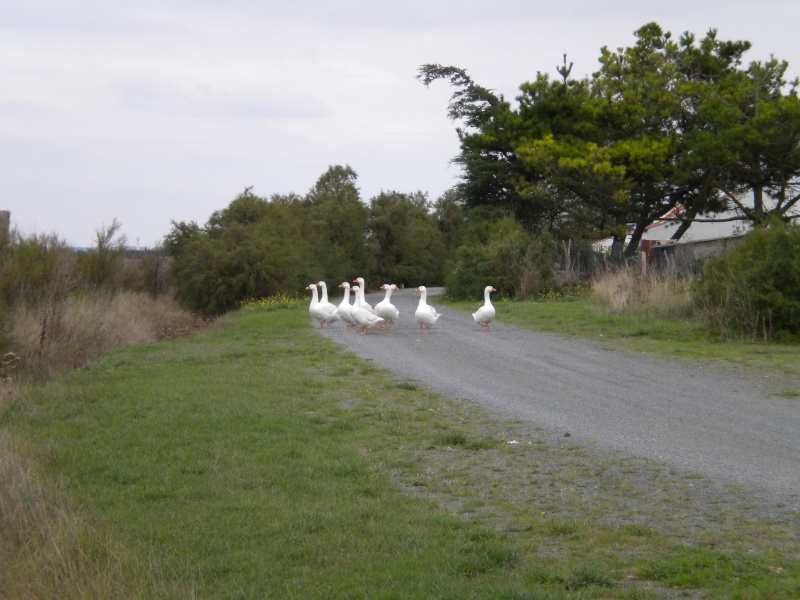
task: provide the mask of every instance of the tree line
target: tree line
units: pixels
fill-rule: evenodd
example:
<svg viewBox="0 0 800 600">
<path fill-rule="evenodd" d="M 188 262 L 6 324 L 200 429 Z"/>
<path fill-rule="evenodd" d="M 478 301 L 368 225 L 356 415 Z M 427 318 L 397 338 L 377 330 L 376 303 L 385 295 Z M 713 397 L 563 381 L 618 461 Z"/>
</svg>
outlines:
<svg viewBox="0 0 800 600">
<path fill-rule="evenodd" d="M 271 195 L 268 199 L 254 194 L 252 188 L 245 189 L 225 208 L 214 212 L 205 224 L 173 221 L 171 231 L 165 236 L 164 249 L 172 258 L 171 274 L 178 298 L 185 307 L 211 317 L 238 307 L 243 300 L 302 292 L 308 284 L 322 280 L 335 285 L 362 275 L 377 288 L 381 283 L 394 283 L 400 286 L 445 285 L 450 296 L 457 298 L 479 297 L 488 281 L 505 297 L 527 297 L 556 285 L 553 266 L 558 247 L 556 240 L 546 232 L 532 237 L 518 220 L 503 210 L 487 207 L 465 210 L 456 190 L 449 190 L 434 202 L 423 192 L 405 193 L 387 190 L 365 202 L 360 198 L 356 173 L 350 166 L 334 165 L 321 175 L 308 194 Z M 591 255 L 589 244 L 576 245 L 572 256 L 581 256 L 580 248 Z"/>
<path fill-rule="evenodd" d="M 173 259 L 172 271 L 178 296 L 186 306 L 208 315 L 220 314 L 237 307 L 241 300 L 302 291 L 309 283 L 324 280 L 333 284 L 362 275 L 373 281 L 407 284 L 441 283 L 444 269 L 447 220 L 460 221 L 459 209 L 444 199 L 433 205 L 424 193 L 383 192 L 366 203 L 361 200 L 355 171 L 350 166 L 334 165 L 325 172 L 307 194 L 272 195 L 268 198 L 259 197 L 248 187 L 224 209 L 214 212 L 203 227 L 196 223 L 175 222 L 163 245 Z"/>
</svg>

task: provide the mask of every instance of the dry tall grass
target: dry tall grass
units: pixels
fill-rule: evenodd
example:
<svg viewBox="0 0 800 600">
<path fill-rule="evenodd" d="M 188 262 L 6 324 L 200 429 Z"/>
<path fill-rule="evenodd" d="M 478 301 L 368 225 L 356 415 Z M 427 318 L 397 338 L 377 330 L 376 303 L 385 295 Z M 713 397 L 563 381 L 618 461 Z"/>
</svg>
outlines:
<svg viewBox="0 0 800 600">
<path fill-rule="evenodd" d="M 632 269 L 620 269 L 595 278 L 591 284 L 592 298 L 599 304 L 614 314 L 633 314 L 679 318 L 691 316 L 693 309 L 691 290 L 692 282 L 690 278 L 679 279 L 667 274 L 655 274 L 645 277 L 638 276 Z"/>
<path fill-rule="evenodd" d="M 121 292 L 113 295 L 105 294 L 58 296 L 36 306 L 20 308 L 14 311 L 11 335 L 17 345 L 15 352 L 21 359 L 22 371 L 32 374 L 38 379 L 45 379 L 84 366 L 114 348 L 180 337 L 198 328 L 203 323 L 200 319 L 181 309 L 168 297 L 153 298 L 148 294 L 136 292 Z"/>
<path fill-rule="evenodd" d="M 8 431 L 0 430 L 0 598 L 28 599 L 71 598 L 124 598 L 185 597 L 184 593 L 169 590 L 156 582 L 149 589 L 133 590 L 127 587 L 130 581 L 149 581 L 149 577 L 126 577 L 121 571 L 137 568 L 106 540 L 100 539 L 65 501 L 63 491 L 58 484 L 39 472 L 34 458 L 39 452 L 31 448 L 21 448 Z M 28 378 L 40 380 L 81 367 L 117 347 L 174 338 L 188 334 L 202 326 L 203 322 L 180 308 L 168 297 L 153 298 L 146 293 L 123 292 L 112 295 L 69 296 L 54 294 L 34 307 L 18 308 L 11 313 L 10 337 L 15 351 L 0 358 L 0 406 L 13 401 L 13 394 L 20 391 L 20 380 Z"/>
</svg>

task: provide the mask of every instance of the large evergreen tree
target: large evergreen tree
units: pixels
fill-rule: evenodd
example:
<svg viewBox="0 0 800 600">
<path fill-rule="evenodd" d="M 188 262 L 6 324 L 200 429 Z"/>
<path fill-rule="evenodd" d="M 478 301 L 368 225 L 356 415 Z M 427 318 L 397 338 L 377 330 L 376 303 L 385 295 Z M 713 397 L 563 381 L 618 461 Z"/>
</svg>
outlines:
<svg viewBox="0 0 800 600">
<path fill-rule="evenodd" d="M 443 78 L 456 88 L 447 114 L 465 125 L 458 130 L 462 150 L 456 160 L 464 167 L 461 191 L 468 207 L 491 205 L 511 211 L 532 233 L 547 228 L 559 235 L 614 236 L 616 255 L 621 257 L 624 239 L 633 230 L 628 252 L 634 252 L 646 227 L 671 209 L 682 205 L 684 224 L 675 231 L 678 238 L 697 215 L 724 208 L 723 191 L 735 196 L 746 186 L 754 190 L 754 208 L 746 213 L 751 220 L 763 219 L 764 203 L 758 199 L 762 189 L 779 198 L 784 212 L 797 202 L 798 121 L 795 88 L 783 95 L 785 63 L 772 61 L 761 70 L 752 64 L 748 71 L 741 68 L 743 54 L 750 48 L 749 42 L 719 40 L 714 29 L 699 41 L 689 32 L 676 41 L 656 23 L 649 23 L 635 32 L 636 44 L 627 48 L 601 50 L 599 71 L 581 80 L 570 79 L 571 64 L 558 67 L 561 80 L 539 73 L 534 81 L 521 85 L 517 108 L 477 84 L 460 68 L 423 64 L 419 77 L 426 85 Z"/>
<path fill-rule="evenodd" d="M 798 214 L 795 209 L 800 201 L 800 101 L 797 96 L 798 79 L 789 83 L 784 79 L 788 64 L 773 58 L 765 63 L 753 62 L 747 71 L 736 73 L 734 81 L 725 88 L 721 97 L 713 106 L 725 103 L 724 109 L 715 111 L 710 118 L 716 119 L 727 158 L 729 195 L 748 220 L 757 225 L 765 225 L 774 216 L 785 219 Z M 749 190 L 749 198 L 736 193 L 743 189 Z"/>
</svg>

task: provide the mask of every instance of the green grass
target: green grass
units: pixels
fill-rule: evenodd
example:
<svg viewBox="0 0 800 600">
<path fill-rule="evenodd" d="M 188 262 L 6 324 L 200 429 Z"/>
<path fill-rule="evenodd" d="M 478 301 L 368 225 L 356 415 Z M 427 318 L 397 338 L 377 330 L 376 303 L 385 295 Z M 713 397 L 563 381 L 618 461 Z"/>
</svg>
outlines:
<svg viewBox="0 0 800 600">
<path fill-rule="evenodd" d="M 306 310 L 248 311 L 232 314 L 195 338 L 122 349 L 79 371 L 30 391 L 0 414 L 0 426 L 18 438 L 62 492 L 64 506 L 78 514 L 95 545 L 84 549 L 85 557 L 112 551 L 123 563 L 118 578 L 126 597 L 237 598 L 556 598 L 676 598 L 685 590 L 697 590 L 711 598 L 797 598 L 800 594 L 800 541 L 786 531 L 787 523 L 753 518 L 744 498 L 717 499 L 722 505 L 703 506 L 695 491 L 709 482 L 670 476 L 658 468 L 621 459 L 602 460 L 524 424 L 498 422 L 479 410 L 443 399 L 345 353 L 308 326 Z M 500 318 L 506 320 L 513 310 L 501 309 Z M 787 526 L 797 532 L 797 516 Z"/>
</svg>

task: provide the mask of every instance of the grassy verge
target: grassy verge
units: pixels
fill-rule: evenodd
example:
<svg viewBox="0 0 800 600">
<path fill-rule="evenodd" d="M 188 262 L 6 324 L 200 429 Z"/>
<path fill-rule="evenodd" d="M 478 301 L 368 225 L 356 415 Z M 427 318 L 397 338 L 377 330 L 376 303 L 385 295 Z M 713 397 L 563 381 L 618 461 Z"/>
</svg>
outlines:
<svg viewBox="0 0 800 600">
<path fill-rule="evenodd" d="M 31 503 L 0 504 L 3 530 L 29 528 L 0 558 L 0 597 L 31 598 L 57 597 L 294 598 L 609 598 L 644 599 L 674 597 L 745 598 L 796 598 L 800 593 L 800 523 L 795 515 L 754 507 L 742 491 L 717 489 L 712 482 L 627 458 L 602 458 L 522 423 L 500 423 L 473 407 L 445 400 L 344 353 L 309 327 L 305 309 L 237 312 L 195 338 L 118 349 L 88 367 L 28 392 L 3 410 L 0 426 L 23 463 L 36 465 L 27 481 L 47 481 L 41 503 L 53 512 L 70 512 L 75 550 L 57 582 L 28 569 L 8 569 L 46 537 L 35 518 L 23 518 Z"/>
</svg>

